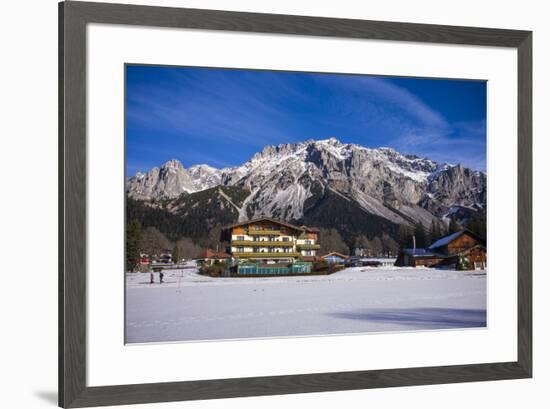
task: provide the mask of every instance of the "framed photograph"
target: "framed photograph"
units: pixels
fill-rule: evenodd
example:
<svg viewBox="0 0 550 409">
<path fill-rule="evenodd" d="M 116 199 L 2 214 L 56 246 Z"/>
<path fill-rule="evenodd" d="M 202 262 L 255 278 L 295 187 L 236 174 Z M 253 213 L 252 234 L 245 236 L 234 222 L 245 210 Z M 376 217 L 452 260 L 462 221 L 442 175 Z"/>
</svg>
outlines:
<svg viewBox="0 0 550 409">
<path fill-rule="evenodd" d="M 59 179 L 59 405 L 63 407 L 99 406 L 526 378 L 532 375 L 532 32 L 526 31 L 82 2 L 59 3 Z"/>
</svg>

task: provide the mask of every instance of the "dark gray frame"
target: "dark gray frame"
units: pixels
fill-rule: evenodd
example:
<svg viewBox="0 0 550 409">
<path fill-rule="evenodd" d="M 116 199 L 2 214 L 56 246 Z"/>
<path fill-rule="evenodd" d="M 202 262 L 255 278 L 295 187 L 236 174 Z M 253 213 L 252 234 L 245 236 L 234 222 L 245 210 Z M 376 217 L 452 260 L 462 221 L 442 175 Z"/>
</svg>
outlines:
<svg viewBox="0 0 550 409">
<path fill-rule="evenodd" d="M 387 22 L 313 17 L 97 3 L 68 2 L 59 4 L 59 405 L 63 407 L 80 407 L 299 393 L 525 378 L 532 377 L 532 32 L 527 31 Z M 317 36 L 506 47 L 516 48 L 518 55 L 518 327 L 518 360 L 513 362 L 324 373 L 264 377 L 90 387 L 86 386 L 86 27 L 88 23 L 118 24 Z"/>
</svg>

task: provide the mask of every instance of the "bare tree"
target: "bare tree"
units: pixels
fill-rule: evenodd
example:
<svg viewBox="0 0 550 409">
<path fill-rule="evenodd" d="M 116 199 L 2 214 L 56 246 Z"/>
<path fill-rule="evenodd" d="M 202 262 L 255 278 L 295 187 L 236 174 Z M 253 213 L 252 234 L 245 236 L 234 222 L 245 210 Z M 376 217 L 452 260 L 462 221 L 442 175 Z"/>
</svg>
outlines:
<svg viewBox="0 0 550 409">
<path fill-rule="evenodd" d="M 383 233 L 381 238 L 382 252 L 384 256 L 388 257 L 395 256 L 397 253 L 399 248 L 399 244 L 387 233 Z"/>
<path fill-rule="evenodd" d="M 189 238 L 183 237 L 176 243 L 180 257 L 185 259 L 189 259 L 197 257 L 200 252 L 201 252 L 202 248 L 196 244 Z"/>
<path fill-rule="evenodd" d="M 383 251 L 383 246 L 381 240 L 379 236 L 375 237 L 370 241 L 371 245 L 372 256 L 378 256 L 382 255 Z"/>
<path fill-rule="evenodd" d="M 145 253 L 152 257 L 157 256 L 164 252 L 165 250 L 169 250 L 173 247 L 171 242 L 158 229 L 154 227 L 148 227 L 143 231 L 142 240 L 142 247 Z"/>
<path fill-rule="evenodd" d="M 339 233 L 335 228 L 327 229 L 322 228 L 320 231 L 320 235 L 319 239 L 321 248 L 319 254 L 323 255 L 332 252 L 337 252 L 345 254 L 349 254 L 349 248 L 343 240 Z"/>
<path fill-rule="evenodd" d="M 362 235 L 355 237 L 353 245 L 354 249 L 353 250 L 355 255 L 358 256 L 369 256 L 371 251 L 371 244 L 367 237 L 365 235 Z"/>
</svg>

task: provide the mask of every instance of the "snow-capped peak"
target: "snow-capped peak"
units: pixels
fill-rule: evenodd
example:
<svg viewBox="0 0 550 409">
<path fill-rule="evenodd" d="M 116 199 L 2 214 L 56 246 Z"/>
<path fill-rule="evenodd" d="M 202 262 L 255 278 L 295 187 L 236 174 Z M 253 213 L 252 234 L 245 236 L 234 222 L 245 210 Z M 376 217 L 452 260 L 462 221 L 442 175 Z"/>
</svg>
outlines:
<svg viewBox="0 0 550 409">
<path fill-rule="evenodd" d="M 182 163 L 179 160 L 175 159 L 171 159 L 163 164 L 160 169 L 164 169 L 170 171 L 176 172 L 185 168 L 183 167 Z"/>
<path fill-rule="evenodd" d="M 449 204 L 457 198 L 461 204 L 470 204 L 483 199 L 484 177 L 469 170 L 458 169 L 450 173 L 454 166 L 411 155 L 402 154 L 390 147 L 371 148 L 349 143 L 344 144 L 335 137 L 325 139 L 266 146 L 248 161 L 238 166 L 220 169 L 204 164 L 198 164 L 185 169 L 180 161 L 174 159 L 144 174 L 138 173 L 126 183 L 129 197 L 145 200 L 176 197 L 184 193 L 193 193 L 221 185 L 239 187 L 250 192 L 246 204 L 254 208 L 253 212 L 259 212 L 276 217 L 299 219 L 303 213 L 304 203 L 317 191 L 326 189 L 356 200 L 365 210 L 393 220 L 397 216 L 385 207 L 389 199 L 394 206 L 418 203 L 425 197 L 432 201 L 425 206 L 444 200 L 436 194 L 435 187 L 443 183 L 447 186 L 454 186 L 454 181 L 465 181 L 466 186 L 475 186 L 474 190 L 464 193 L 462 186 L 449 188 L 445 202 Z M 241 209 L 240 214 L 247 217 L 246 209 Z"/>
<path fill-rule="evenodd" d="M 342 145 L 342 141 L 341 143 L 337 138 L 333 137 L 329 137 L 331 138 L 320 140 L 314 141 L 315 143 L 320 144 L 338 145 Z"/>
</svg>

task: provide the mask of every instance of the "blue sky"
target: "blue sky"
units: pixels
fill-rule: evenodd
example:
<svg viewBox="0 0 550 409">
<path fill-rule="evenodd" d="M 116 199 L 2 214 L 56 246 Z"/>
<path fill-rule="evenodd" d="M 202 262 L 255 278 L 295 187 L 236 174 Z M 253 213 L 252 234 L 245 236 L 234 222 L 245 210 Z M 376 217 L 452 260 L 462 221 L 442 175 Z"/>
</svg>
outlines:
<svg viewBox="0 0 550 409">
<path fill-rule="evenodd" d="M 292 72 L 126 65 L 126 145 L 127 175 L 133 175 L 137 171 L 146 171 L 173 158 L 180 160 L 186 168 L 202 162 L 218 168 L 241 164 L 266 145 L 335 137 L 344 143 L 354 143 L 369 147 L 391 147 L 403 153 L 412 153 L 442 162 L 457 163 L 480 170 L 486 170 L 486 81 L 476 81 L 390 77 L 338 74 L 320 74 Z"/>
</svg>

